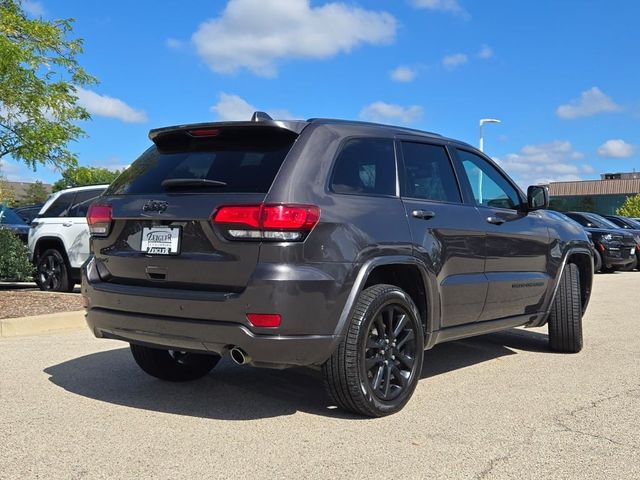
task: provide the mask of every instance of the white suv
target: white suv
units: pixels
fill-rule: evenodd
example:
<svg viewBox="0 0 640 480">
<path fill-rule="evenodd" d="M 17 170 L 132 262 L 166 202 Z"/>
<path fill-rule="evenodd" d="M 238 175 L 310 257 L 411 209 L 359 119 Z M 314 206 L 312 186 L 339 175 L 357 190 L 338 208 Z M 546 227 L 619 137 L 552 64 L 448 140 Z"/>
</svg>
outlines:
<svg viewBox="0 0 640 480">
<path fill-rule="evenodd" d="M 80 268 L 89 255 L 89 232 L 86 219 L 86 215 L 89 205 L 102 194 L 108 185 L 93 185 L 62 190 L 51 195 L 31 224 L 28 237 L 28 245 L 31 259 L 36 266 L 36 282 L 42 290 L 65 291 L 72 291 L 76 283 L 80 283 Z"/>
</svg>

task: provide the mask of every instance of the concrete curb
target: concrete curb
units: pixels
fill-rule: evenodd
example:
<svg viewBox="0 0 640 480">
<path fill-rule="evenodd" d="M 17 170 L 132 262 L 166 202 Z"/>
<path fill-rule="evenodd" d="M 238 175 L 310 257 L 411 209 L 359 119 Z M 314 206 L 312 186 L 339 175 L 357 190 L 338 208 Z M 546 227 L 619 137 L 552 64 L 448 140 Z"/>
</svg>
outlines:
<svg viewBox="0 0 640 480">
<path fill-rule="evenodd" d="M 38 335 L 68 330 L 76 330 L 86 328 L 85 317 L 85 310 L 78 310 L 80 311 L 63 312 L 51 314 L 4 319 L 0 319 L 0 338 L 20 336 Z"/>
</svg>

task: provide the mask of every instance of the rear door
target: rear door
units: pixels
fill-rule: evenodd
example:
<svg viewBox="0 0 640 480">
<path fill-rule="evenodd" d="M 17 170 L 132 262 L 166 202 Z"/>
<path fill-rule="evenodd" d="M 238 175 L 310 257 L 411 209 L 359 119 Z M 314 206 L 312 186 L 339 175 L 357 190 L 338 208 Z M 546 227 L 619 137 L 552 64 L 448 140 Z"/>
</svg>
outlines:
<svg viewBox="0 0 640 480">
<path fill-rule="evenodd" d="M 107 238 L 92 237 L 92 246 L 98 262 L 98 270 L 103 280 L 115 283 L 162 288 L 179 288 L 210 291 L 238 292 L 244 289 L 255 269 L 261 241 L 249 239 L 234 240 L 212 224 L 212 216 L 219 207 L 227 205 L 258 205 L 262 203 L 279 169 L 297 136 L 291 131 L 275 127 L 257 126 L 240 128 L 224 127 L 171 133 L 160 139 L 125 171 L 109 188 L 99 203 L 111 204 L 113 220 L 110 234 Z M 168 252 L 154 247 L 149 241 L 161 240 L 169 235 L 173 237 L 173 246 Z"/>
<path fill-rule="evenodd" d="M 448 327 L 477 321 L 482 311 L 487 291 L 487 282 L 484 273 L 485 251 L 485 230 L 474 204 L 464 203 L 446 146 L 440 143 L 428 143 L 421 140 L 403 140 L 399 142 L 403 164 L 402 199 L 410 225 L 416 255 L 435 273 L 440 296 L 442 327 Z"/>
<path fill-rule="evenodd" d="M 481 321 L 534 313 L 540 310 L 550 279 L 548 274 L 551 248 L 547 225 L 539 212 L 522 213 L 520 206 L 524 199 L 517 189 L 505 175 L 484 158 L 468 149 L 456 148 L 457 156 L 463 172 L 461 176 L 474 197 L 486 234 L 486 251 L 485 274 L 489 283 L 489 287 Z"/>
</svg>

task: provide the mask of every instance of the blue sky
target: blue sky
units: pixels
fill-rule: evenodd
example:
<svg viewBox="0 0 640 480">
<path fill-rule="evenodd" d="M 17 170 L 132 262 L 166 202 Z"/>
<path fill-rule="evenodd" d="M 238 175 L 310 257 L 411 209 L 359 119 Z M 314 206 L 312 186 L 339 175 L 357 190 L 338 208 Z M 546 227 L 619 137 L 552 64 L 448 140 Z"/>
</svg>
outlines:
<svg viewBox="0 0 640 480">
<path fill-rule="evenodd" d="M 326 117 L 374 120 L 428 130 L 477 144 L 479 118 L 501 118 L 502 123 L 485 127 L 485 148 L 522 186 L 539 181 L 591 179 L 603 172 L 640 170 L 640 26 L 640 2 L 572 0 L 506 1 L 452 0 L 335 1 L 305 0 L 197 0 L 186 2 L 155 0 L 95 2 L 42 0 L 23 3 L 30 13 L 48 18 L 76 18 L 74 34 L 86 41 L 81 64 L 101 82 L 78 94 L 81 102 L 92 114 L 94 120 L 82 124 L 89 136 L 72 145 L 82 164 L 116 168 L 130 164 L 149 144 L 148 129 L 171 124 L 247 118 L 253 108 L 295 118 Z M 35 173 L 9 160 L 2 162 L 2 171 L 9 179 L 55 181 L 60 175 L 46 167 Z"/>
</svg>

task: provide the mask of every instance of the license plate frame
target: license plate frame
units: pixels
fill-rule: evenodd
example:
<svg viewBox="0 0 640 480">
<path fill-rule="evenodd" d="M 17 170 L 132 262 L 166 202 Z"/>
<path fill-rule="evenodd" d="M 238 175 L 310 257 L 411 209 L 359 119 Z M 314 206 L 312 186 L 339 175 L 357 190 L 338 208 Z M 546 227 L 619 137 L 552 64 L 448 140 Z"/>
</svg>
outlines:
<svg viewBox="0 0 640 480">
<path fill-rule="evenodd" d="M 162 256 L 174 256 L 180 254 L 181 244 L 182 230 L 180 226 L 157 226 L 155 227 L 143 227 L 142 231 L 140 251 L 145 255 Z"/>
</svg>

